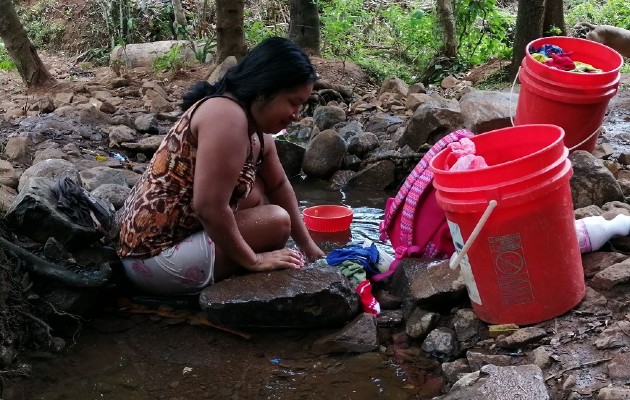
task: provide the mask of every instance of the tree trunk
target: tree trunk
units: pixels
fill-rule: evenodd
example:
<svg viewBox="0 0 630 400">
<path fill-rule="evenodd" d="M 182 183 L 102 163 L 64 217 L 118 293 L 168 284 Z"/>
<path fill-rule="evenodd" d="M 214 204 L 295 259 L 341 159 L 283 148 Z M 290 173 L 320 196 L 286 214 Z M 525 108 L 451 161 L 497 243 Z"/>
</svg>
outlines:
<svg viewBox="0 0 630 400">
<path fill-rule="evenodd" d="M 543 28 L 543 32 L 546 34 L 550 34 L 556 36 L 562 36 L 566 35 L 566 27 L 564 17 L 563 0 L 546 0 L 545 7 L 545 14 Z"/>
<path fill-rule="evenodd" d="M 545 0 L 519 0 L 518 5 L 513 53 L 510 75 L 512 79 L 517 75 L 520 64 L 525 54 L 527 44 L 531 41 L 542 36 L 543 32 L 543 24 L 545 13 Z"/>
<path fill-rule="evenodd" d="M 217 18 L 217 53 L 215 62 L 219 63 L 225 60 L 229 56 L 235 56 L 238 60 L 245 55 L 247 51 L 245 44 L 244 29 L 244 0 L 216 0 Z"/>
<path fill-rule="evenodd" d="M 187 22 L 181 0 L 172 0 L 173 9 L 174 17 L 174 26 L 175 38 L 180 40 L 180 34 L 185 32 L 187 26 Z M 187 38 L 185 34 L 183 38 Z"/>
<path fill-rule="evenodd" d="M 315 54 L 319 54 L 320 48 L 320 32 L 318 8 L 316 0 L 289 0 L 290 19 L 288 37 L 304 49 L 308 49 Z"/>
<path fill-rule="evenodd" d="M 443 46 L 440 51 L 441 55 L 449 59 L 457 59 L 457 41 L 455 27 L 455 19 L 453 9 L 453 4 L 452 0 L 437 0 L 437 6 L 442 33 L 443 41 Z"/>
<path fill-rule="evenodd" d="M 8 53 L 11 58 L 15 63 L 18 71 L 24 83 L 28 87 L 37 87 L 50 85 L 56 81 L 50 74 L 39 57 L 16 13 L 11 0 L 0 0 L 0 37 L 4 43 Z"/>
</svg>

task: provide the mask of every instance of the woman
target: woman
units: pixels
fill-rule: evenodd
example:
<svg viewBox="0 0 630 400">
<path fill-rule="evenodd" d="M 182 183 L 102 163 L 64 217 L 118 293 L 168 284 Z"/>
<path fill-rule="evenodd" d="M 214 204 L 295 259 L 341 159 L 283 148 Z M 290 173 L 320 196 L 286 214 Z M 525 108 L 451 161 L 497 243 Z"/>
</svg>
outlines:
<svg viewBox="0 0 630 400">
<path fill-rule="evenodd" d="M 297 46 L 284 38 L 269 38 L 260 43 L 216 84 L 198 83 L 184 97 L 182 108 L 186 111 L 167 135 L 156 152 L 148 168 L 132 190 L 120 213 L 120 245 L 118 251 L 129 279 L 145 291 L 161 294 L 181 294 L 197 292 L 207 285 L 243 270 L 264 271 L 287 268 L 300 268 L 304 262 L 303 256 L 312 261 L 325 255 L 312 239 L 301 218 L 296 197 L 280 163 L 271 134 L 279 132 L 297 119 L 300 108 L 310 95 L 317 76 L 308 56 Z M 290 235 L 302 253 L 284 247 Z"/>
</svg>

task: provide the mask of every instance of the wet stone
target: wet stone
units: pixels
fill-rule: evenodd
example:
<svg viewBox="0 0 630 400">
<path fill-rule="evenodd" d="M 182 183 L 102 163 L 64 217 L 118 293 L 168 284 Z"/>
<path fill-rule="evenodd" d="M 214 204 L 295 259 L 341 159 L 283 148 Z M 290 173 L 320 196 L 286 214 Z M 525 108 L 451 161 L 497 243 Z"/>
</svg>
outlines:
<svg viewBox="0 0 630 400">
<path fill-rule="evenodd" d="M 403 319 L 402 310 L 382 310 L 377 317 L 377 324 L 379 328 L 381 327 L 385 328 L 390 327 L 395 327 L 400 325 L 403 323 Z"/>
<path fill-rule="evenodd" d="M 599 251 L 583 254 L 582 257 L 582 262 L 586 279 L 589 279 L 602 270 L 609 266 L 620 262 L 629 258 L 628 256 L 617 252 L 605 252 Z"/>
<path fill-rule="evenodd" d="M 484 365 L 491 364 L 499 366 L 508 366 L 513 364 L 513 359 L 511 356 L 500 354 L 486 354 L 482 352 L 476 351 L 468 351 L 466 355 L 467 360 L 471 370 L 477 370 L 481 369 Z"/>
<path fill-rule="evenodd" d="M 497 340 L 497 344 L 502 347 L 507 348 L 513 349 L 523 347 L 531 343 L 534 343 L 547 336 L 546 330 L 536 327 L 528 327 L 520 329 L 511 335 L 507 337 L 503 338 Z"/>
<path fill-rule="evenodd" d="M 297 270 L 289 269 L 239 276 L 213 284 L 202 291 L 199 301 L 208 319 L 216 323 L 233 326 L 301 328 L 308 327 L 337 327 L 342 326 L 356 316 L 359 308 L 358 296 L 347 280 L 337 269 L 327 267 L 307 267 Z"/>
</svg>

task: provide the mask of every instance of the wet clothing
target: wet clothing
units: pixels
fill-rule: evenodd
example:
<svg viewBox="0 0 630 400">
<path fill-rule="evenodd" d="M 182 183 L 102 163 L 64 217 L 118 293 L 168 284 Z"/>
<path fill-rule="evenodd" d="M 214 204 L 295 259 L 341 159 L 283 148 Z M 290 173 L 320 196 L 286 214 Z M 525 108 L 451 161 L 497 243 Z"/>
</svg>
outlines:
<svg viewBox="0 0 630 400">
<path fill-rule="evenodd" d="M 118 253 L 120 257 L 149 258 L 157 255 L 203 229 L 193 207 L 193 186 L 198 143 L 191 130 L 190 123 L 194 113 L 202 103 L 213 97 L 231 98 L 224 96 L 211 96 L 200 100 L 187 110 L 170 130 L 155 153 L 149 166 L 132 189 L 119 214 L 120 234 Z M 230 199 L 230 207 L 236 211 L 239 200 L 247 197 L 253 186 L 257 171 L 263 161 L 264 145 L 262 133 L 257 133 L 261 146 L 258 159 L 254 161 L 252 137 L 250 136 L 250 149 Z"/>
<path fill-rule="evenodd" d="M 196 293 L 215 281 L 213 276 L 215 255 L 215 246 L 206 233 L 202 230 L 181 241 L 174 246 L 164 250 L 156 256 L 144 259 L 134 258 L 122 258 L 126 277 L 138 287 L 150 293 L 165 295 L 191 294 Z"/>
</svg>

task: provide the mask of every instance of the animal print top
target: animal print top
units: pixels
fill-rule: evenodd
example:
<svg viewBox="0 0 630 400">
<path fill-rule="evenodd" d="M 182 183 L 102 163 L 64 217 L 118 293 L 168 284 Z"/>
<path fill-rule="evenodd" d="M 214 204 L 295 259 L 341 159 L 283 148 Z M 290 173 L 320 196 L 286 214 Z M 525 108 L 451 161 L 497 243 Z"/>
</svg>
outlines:
<svg viewBox="0 0 630 400">
<path fill-rule="evenodd" d="M 148 168 L 134 186 L 119 213 L 120 231 L 118 254 L 121 257 L 149 258 L 174 245 L 194 233 L 203 229 L 193 207 L 193 184 L 197 147 L 197 141 L 191 132 L 190 125 L 192 116 L 199 106 L 210 97 L 206 97 L 195 104 L 181 116 L 178 122 L 171 128 L 157 150 Z M 257 133 L 261 146 L 258 159 L 254 162 L 252 141 L 250 136 L 250 150 L 230 199 L 230 206 L 235 212 L 239 200 L 247 197 L 253 186 L 257 170 L 263 162 L 264 144 L 262 133 Z"/>
</svg>

